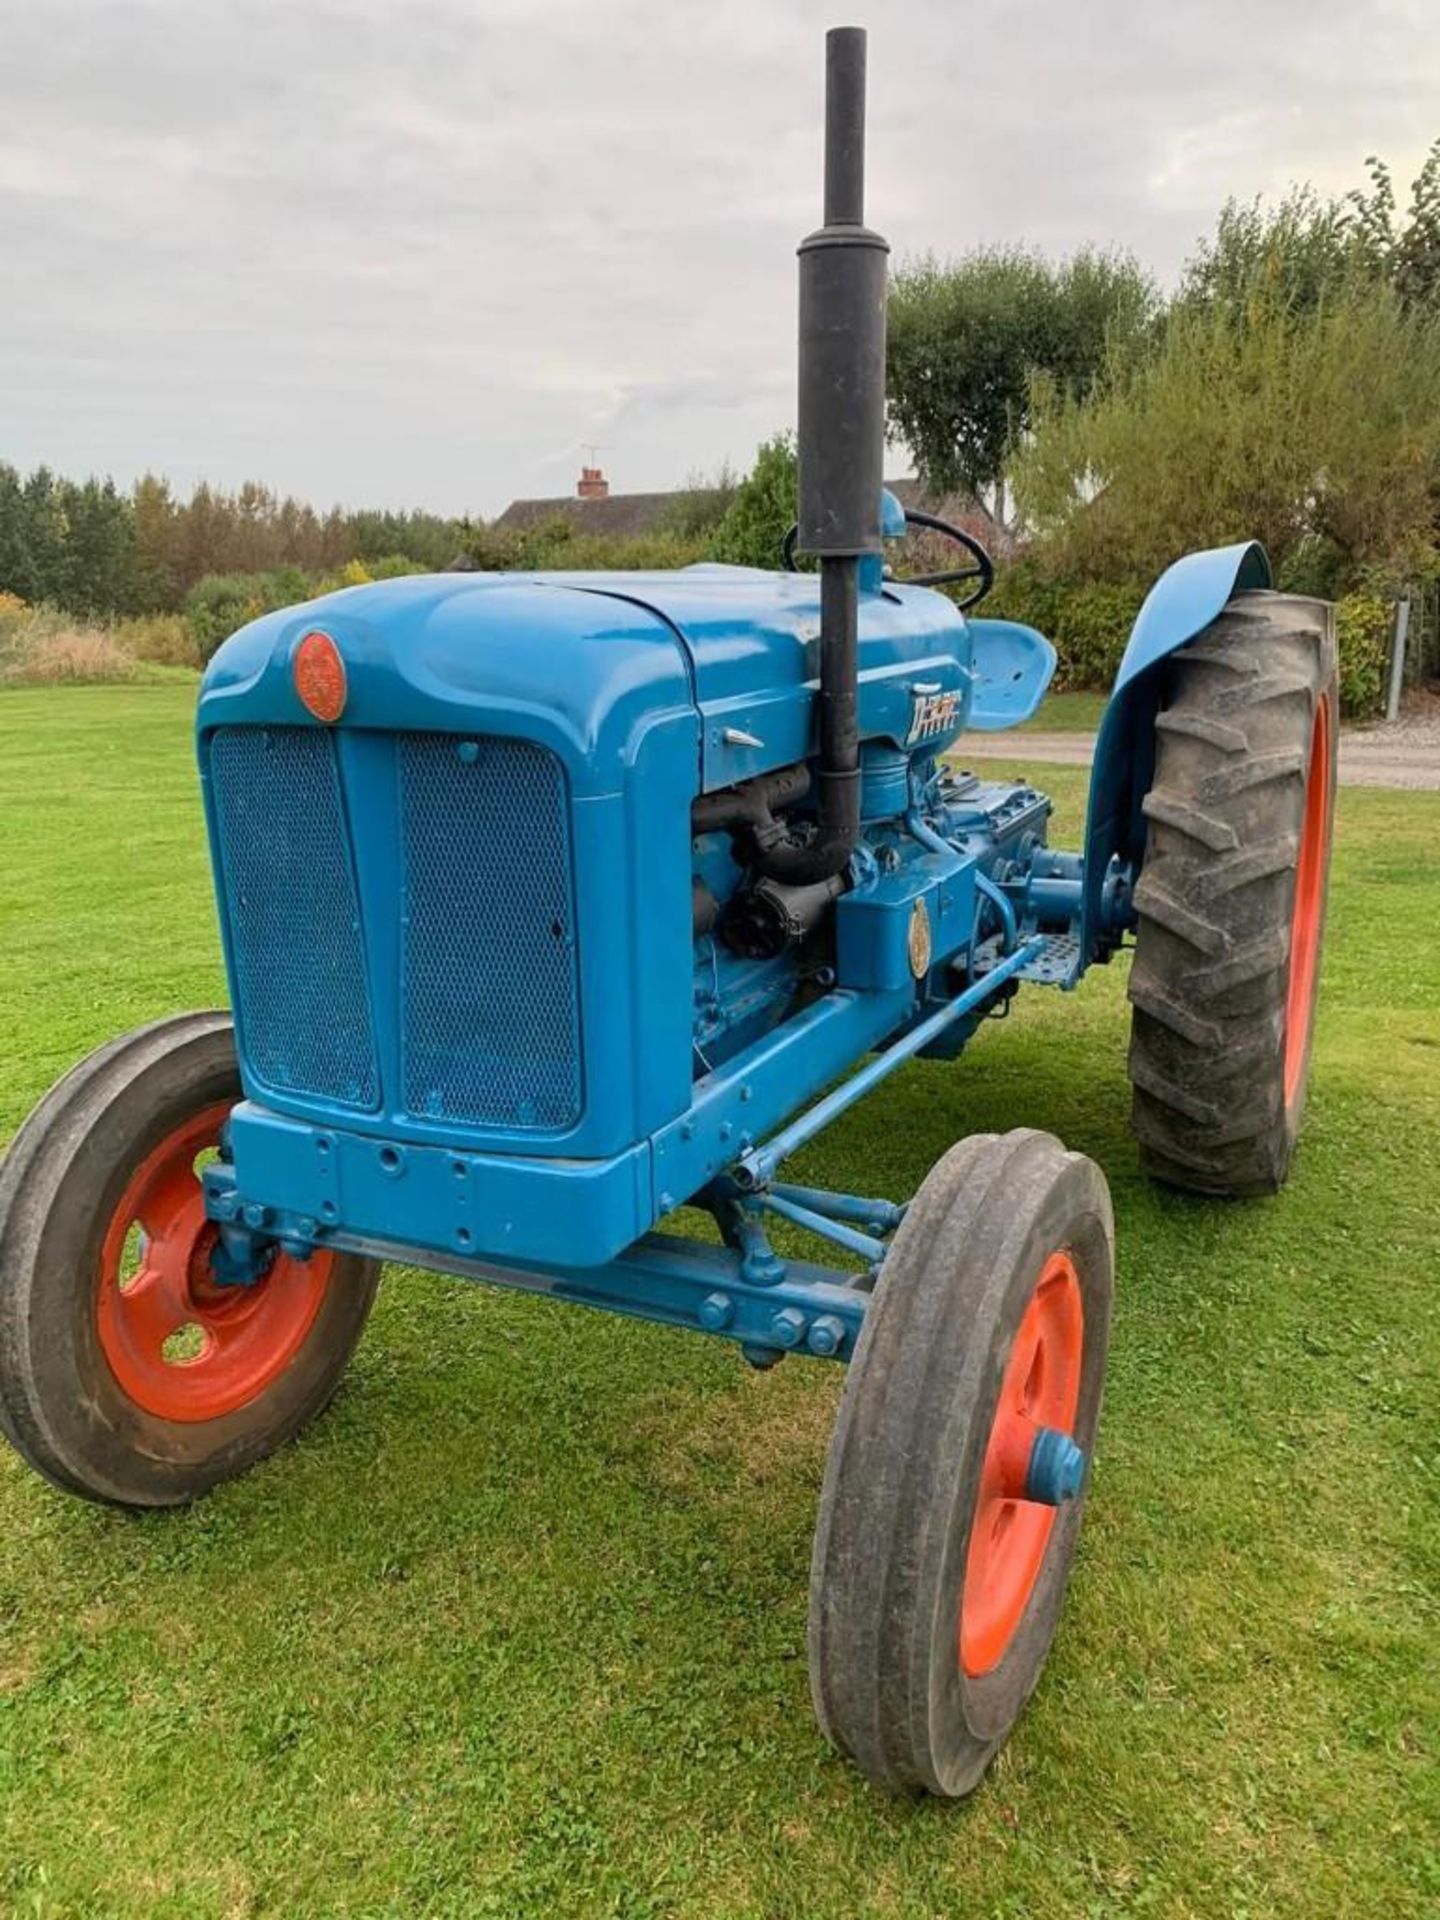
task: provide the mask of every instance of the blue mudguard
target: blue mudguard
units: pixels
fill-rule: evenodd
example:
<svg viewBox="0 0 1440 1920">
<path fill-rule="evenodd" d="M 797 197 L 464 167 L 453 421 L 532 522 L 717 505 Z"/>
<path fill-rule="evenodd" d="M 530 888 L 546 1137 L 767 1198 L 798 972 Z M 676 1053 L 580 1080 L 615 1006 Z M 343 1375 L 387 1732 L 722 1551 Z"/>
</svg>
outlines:
<svg viewBox="0 0 1440 1920">
<path fill-rule="evenodd" d="M 1082 963 L 1105 959 L 1119 942 L 1119 930 L 1108 924 L 1101 907 L 1107 876 L 1115 860 L 1139 868 L 1146 840 L 1142 802 L 1152 783 L 1155 763 L 1155 721 L 1163 662 L 1212 624 L 1236 592 L 1269 588 L 1273 582 L 1265 549 L 1253 541 L 1187 555 L 1167 569 L 1149 593 L 1136 620 L 1098 733 L 1090 783 L 1085 847 L 1081 937 Z"/>
</svg>

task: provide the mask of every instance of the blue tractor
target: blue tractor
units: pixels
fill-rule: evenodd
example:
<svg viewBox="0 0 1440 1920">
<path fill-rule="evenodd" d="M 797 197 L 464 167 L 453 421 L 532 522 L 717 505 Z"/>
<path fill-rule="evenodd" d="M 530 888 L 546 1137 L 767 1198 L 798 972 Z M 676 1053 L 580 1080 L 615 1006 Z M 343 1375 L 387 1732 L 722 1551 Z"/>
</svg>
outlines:
<svg viewBox="0 0 1440 1920">
<path fill-rule="evenodd" d="M 115 1040 L 72 1069 L 25 1122 L 0 1172 L 0 1417 L 13 1444 L 49 1480 L 84 1497 L 142 1509 L 188 1502 L 288 1441 L 334 1394 L 388 1259 L 727 1337 L 756 1369 L 800 1353 L 849 1365 L 814 1540 L 809 1642 L 813 1700 L 825 1734 L 878 1783 L 954 1797 L 975 1786 L 1036 1683 L 1063 1601 L 1096 1436 L 1111 1307 L 1114 1222 L 1101 1170 L 1041 1130 L 962 1139 L 906 1203 L 793 1183 L 791 1156 L 911 1058 L 950 1058 L 1027 983 L 1065 990 L 1132 939 L 1130 1073 L 1143 1163 L 1172 1186 L 1223 1196 L 1275 1190 L 1287 1175 L 1304 1104 L 1336 775 L 1336 657 L 1328 608 L 1271 591 L 1264 552 L 1248 543 L 1182 558 L 1156 585 L 1136 623 L 1097 742 L 1083 846 L 1050 848 L 1045 794 L 957 770 L 955 744 L 1030 716 L 1055 665 L 1050 643 L 1022 625 L 973 615 L 993 568 L 971 538 L 954 574 L 902 581 L 885 564 L 907 518 L 882 486 L 887 247 L 863 216 L 864 34 L 839 28 L 828 38 L 824 225 L 800 247 L 798 549 L 816 571 L 697 566 L 666 573 L 441 574 L 358 587 L 255 621 L 220 648 L 203 679 L 196 740 L 233 1012 L 183 1014 Z M 666 1224 L 687 1203 L 715 1222 L 700 1238 Z M 798 1228 L 823 1259 L 794 1258 Z"/>
</svg>

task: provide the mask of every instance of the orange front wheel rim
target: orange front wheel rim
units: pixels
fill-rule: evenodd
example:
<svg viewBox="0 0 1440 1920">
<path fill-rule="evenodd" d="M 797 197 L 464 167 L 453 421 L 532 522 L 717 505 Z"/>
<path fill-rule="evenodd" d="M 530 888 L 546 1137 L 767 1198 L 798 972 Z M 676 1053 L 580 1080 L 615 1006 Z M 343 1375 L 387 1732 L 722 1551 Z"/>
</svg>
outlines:
<svg viewBox="0 0 1440 1920">
<path fill-rule="evenodd" d="M 1044 1431 L 1072 1435 L 1079 1402 L 1084 1344 L 1084 1314 L 1079 1276 L 1072 1255 L 1062 1250 L 1048 1257 L 1023 1315 L 1007 1361 L 984 1458 L 965 1567 L 959 1634 L 960 1665 L 972 1679 L 990 1672 L 1003 1660 L 1029 1605 L 1046 1556 L 1057 1515 L 1056 1506 L 1027 1496 L 1036 1435 Z"/>
<path fill-rule="evenodd" d="M 206 1215 L 196 1160 L 217 1145 L 229 1104 L 209 1108 L 174 1130 L 146 1157 L 129 1182 L 109 1222 L 102 1245 L 96 1302 L 96 1323 L 101 1350 L 122 1392 L 147 1413 L 176 1422 L 199 1422 L 234 1413 L 261 1396 L 292 1364 L 314 1322 L 333 1277 L 334 1255 L 320 1252 L 303 1261 L 279 1251 L 268 1268 L 250 1285 L 219 1285 L 209 1263 L 218 1232 Z"/>
</svg>

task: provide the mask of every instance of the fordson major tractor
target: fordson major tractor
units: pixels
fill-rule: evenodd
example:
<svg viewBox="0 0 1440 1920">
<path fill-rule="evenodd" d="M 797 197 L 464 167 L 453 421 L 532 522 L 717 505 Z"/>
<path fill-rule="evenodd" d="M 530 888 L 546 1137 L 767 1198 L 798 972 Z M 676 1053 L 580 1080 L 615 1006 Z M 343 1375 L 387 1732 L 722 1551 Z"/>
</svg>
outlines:
<svg viewBox="0 0 1440 1920">
<path fill-rule="evenodd" d="M 823 1731 L 877 1783 L 954 1797 L 974 1787 L 1034 1688 L 1063 1602 L 1096 1437 L 1112 1299 L 1113 1212 L 1099 1167 L 1040 1130 L 964 1138 L 938 1161 L 908 1203 L 793 1183 L 786 1163 L 835 1119 L 915 1056 L 948 1060 L 1027 983 L 1065 989 L 1132 942 L 1130 1072 L 1141 1161 L 1169 1186 L 1222 1197 L 1274 1191 L 1288 1174 L 1305 1100 L 1333 809 L 1338 689 L 1330 609 L 1271 590 L 1265 554 L 1252 543 L 1182 557 L 1154 586 L 1137 620 L 1097 739 L 1082 846 L 1051 848 L 1045 794 L 957 771 L 956 741 L 1023 722 L 1045 693 L 1056 655 L 1037 632 L 976 614 L 994 569 L 972 537 L 950 574 L 895 578 L 907 518 L 882 485 L 887 244 L 863 222 L 864 33 L 843 27 L 828 36 L 823 225 L 799 246 L 798 523 L 774 572 L 707 564 L 659 573 L 436 574 L 351 588 L 248 624 L 214 655 L 199 695 L 197 748 L 232 1009 L 166 1018 L 104 1046 L 62 1078 L 22 1127 L 0 1171 L 0 1404 L 10 1441 L 59 1488 L 137 1509 L 188 1502 L 286 1442 L 331 1399 L 367 1318 L 382 1262 L 394 1260 L 726 1337 L 756 1369 L 798 1353 L 849 1365 L 820 1500 L 809 1597 L 812 1696 Z M 686 1237 L 669 1217 L 688 1204 L 719 1230 Z"/>
</svg>

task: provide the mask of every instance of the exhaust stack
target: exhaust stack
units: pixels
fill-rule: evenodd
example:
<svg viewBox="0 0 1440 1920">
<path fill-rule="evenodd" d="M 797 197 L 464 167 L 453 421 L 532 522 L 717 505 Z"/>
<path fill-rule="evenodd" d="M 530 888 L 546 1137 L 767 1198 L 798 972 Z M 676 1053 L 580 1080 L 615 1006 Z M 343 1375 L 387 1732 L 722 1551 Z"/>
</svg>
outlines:
<svg viewBox="0 0 1440 1920">
<path fill-rule="evenodd" d="M 820 559 L 821 642 L 818 831 L 805 843 L 783 840 L 766 848 L 758 863 L 764 873 L 780 881 L 806 885 L 842 874 L 859 837 L 858 660 L 859 558 L 881 552 L 881 495 L 883 480 L 887 242 L 864 225 L 864 173 L 866 38 L 863 28 L 839 27 L 827 32 L 824 225 L 799 247 L 798 547 Z"/>
<path fill-rule="evenodd" d="M 799 548 L 822 558 L 852 558 L 881 551 L 880 511 L 883 474 L 887 242 L 864 225 L 866 34 L 861 28 L 840 27 L 827 33 L 824 225 L 799 247 Z"/>
</svg>

